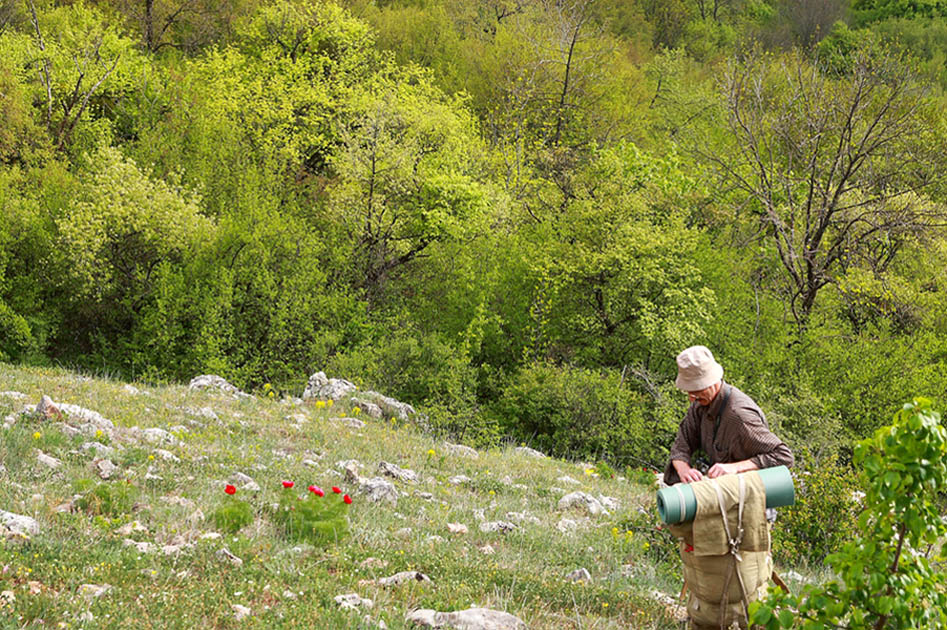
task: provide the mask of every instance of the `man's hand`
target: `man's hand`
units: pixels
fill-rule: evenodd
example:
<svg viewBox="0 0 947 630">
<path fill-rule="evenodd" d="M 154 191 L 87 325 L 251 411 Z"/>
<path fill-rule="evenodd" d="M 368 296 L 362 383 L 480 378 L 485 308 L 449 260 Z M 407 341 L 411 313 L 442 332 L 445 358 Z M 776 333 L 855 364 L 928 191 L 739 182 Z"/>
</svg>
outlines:
<svg viewBox="0 0 947 630">
<path fill-rule="evenodd" d="M 702 480 L 704 475 L 699 470 L 692 468 L 688 462 L 681 460 L 672 460 L 671 464 L 673 466 L 682 482 L 686 483 L 690 483 Z"/>
<path fill-rule="evenodd" d="M 716 463 L 709 469 L 707 474 L 708 478 L 713 479 L 729 474 L 733 474 L 740 472 L 736 463 Z"/>
<path fill-rule="evenodd" d="M 690 483 L 700 481 L 703 479 L 703 474 L 697 469 L 693 468 L 689 468 L 684 471 L 679 473 L 681 480 L 686 483 Z"/>
<path fill-rule="evenodd" d="M 739 462 L 727 463 L 719 463 L 715 464 L 708 470 L 707 477 L 713 479 L 724 475 L 744 472 L 752 470 L 758 470 L 758 466 L 751 460 L 744 460 Z"/>
</svg>

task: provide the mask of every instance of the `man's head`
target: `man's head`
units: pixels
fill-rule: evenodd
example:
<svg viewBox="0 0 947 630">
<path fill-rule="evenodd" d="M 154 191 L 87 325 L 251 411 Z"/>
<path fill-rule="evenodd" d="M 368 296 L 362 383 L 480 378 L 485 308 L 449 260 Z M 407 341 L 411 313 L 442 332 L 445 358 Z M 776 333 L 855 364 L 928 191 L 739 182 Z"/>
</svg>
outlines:
<svg viewBox="0 0 947 630">
<path fill-rule="evenodd" d="M 678 388 L 687 393 L 690 400 L 705 406 L 710 404 L 720 390 L 723 373 L 723 367 L 716 362 L 710 350 L 704 346 L 692 346 L 681 352 L 676 359 L 678 367 L 678 375 L 675 383 Z"/>
</svg>

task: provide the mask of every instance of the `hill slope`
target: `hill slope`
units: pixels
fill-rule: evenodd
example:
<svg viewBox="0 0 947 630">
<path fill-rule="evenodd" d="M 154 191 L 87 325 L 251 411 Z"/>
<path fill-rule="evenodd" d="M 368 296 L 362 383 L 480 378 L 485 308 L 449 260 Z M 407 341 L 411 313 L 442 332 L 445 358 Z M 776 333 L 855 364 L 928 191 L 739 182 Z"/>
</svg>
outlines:
<svg viewBox="0 0 947 630">
<path fill-rule="evenodd" d="M 531 628 L 676 628 L 676 623 L 653 589 L 674 593 L 678 587 L 670 538 L 655 526 L 650 472 L 642 472 L 640 482 L 601 478 L 589 467 L 537 456 L 515 446 L 478 452 L 452 447 L 400 421 L 370 419 L 345 402 L 281 400 L 182 387 L 133 386 L 57 370 L 26 369 L 0 364 L 0 416 L 6 423 L 0 434 L 0 510 L 34 519 L 40 531 L 7 537 L 0 545 L 0 627 L 209 627 L 418 628 L 407 616 L 417 608 L 451 612 L 479 606 L 513 614 Z M 350 535 L 331 545 L 310 545 L 287 537 L 274 521 L 273 504 L 293 493 L 304 497 L 308 485 L 339 488 L 354 498 L 349 510 Z M 211 515 L 227 501 L 246 500 L 254 509 L 254 520 L 234 535 L 217 531 Z M 562 497 L 583 491 L 605 508 L 559 508 Z M 398 492 L 373 502 L 364 483 L 375 476 L 392 484 Z M 384 586 L 376 581 L 406 571 L 418 571 L 431 579 Z M 354 593 L 373 602 L 352 610 L 335 602 L 335 596 Z M 59 406 L 47 418 L 31 410 L 46 394 Z M 418 481 L 395 479 L 377 468 L 389 462 L 389 474 L 416 472 Z M 567 574 L 584 567 L 590 576 L 573 581 Z M 238 488 L 233 498 L 223 492 L 229 482 Z M 282 488 L 283 479 L 296 482 L 292 490 Z"/>
</svg>

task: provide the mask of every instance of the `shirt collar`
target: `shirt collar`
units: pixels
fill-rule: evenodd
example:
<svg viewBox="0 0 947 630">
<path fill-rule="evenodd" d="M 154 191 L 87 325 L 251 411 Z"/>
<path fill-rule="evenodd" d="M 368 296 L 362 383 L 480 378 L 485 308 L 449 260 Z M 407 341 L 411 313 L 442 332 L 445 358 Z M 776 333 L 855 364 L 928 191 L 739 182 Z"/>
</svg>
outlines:
<svg viewBox="0 0 947 630">
<path fill-rule="evenodd" d="M 706 412 L 710 418 L 716 418 L 721 410 L 721 406 L 727 394 L 728 389 L 730 386 L 723 381 L 721 381 L 721 387 L 717 395 L 708 407 L 706 407 Z"/>
</svg>

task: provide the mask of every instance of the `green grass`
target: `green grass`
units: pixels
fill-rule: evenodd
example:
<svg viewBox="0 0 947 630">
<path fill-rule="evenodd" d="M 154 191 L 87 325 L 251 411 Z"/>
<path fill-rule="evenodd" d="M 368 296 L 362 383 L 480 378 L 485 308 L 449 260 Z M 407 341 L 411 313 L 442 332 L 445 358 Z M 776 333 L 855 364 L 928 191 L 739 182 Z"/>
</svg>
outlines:
<svg viewBox="0 0 947 630">
<path fill-rule="evenodd" d="M 120 431 L 109 444 L 117 450 L 110 458 L 122 468 L 110 481 L 100 481 L 90 467 L 94 454 L 78 447 L 92 436 L 67 437 L 51 424 L 20 415 L 14 426 L 0 434 L 0 459 L 7 470 L 0 486 L 0 509 L 37 518 L 43 532 L 26 542 L 0 542 L 0 591 L 12 591 L 16 601 L 0 605 L 0 628 L 194 628 L 356 628 L 364 614 L 340 610 L 332 597 L 353 591 L 376 602 L 368 614 L 393 629 L 406 628 L 405 614 L 418 606 L 442 611 L 484 606 L 516 614 L 532 629 L 671 629 L 679 626 L 649 594 L 653 588 L 675 595 L 681 587 L 670 539 L 654 529 L 653 490 L 642 483 L 596 477 L 575 463 L 522 456 L 509 447 L 483 451 L 477 459 L 448 455 L 442 442 L 411 427 L 368 419 L 365 428 L 353 430 L 327 420 L 339 411 L 263 398 L 238 400 L 209 392 L 191 392 L 182 386 L 152 387 L 136 384 L 142 394 L 127 393 L 123 383 L 88 378 L 61 370 L 21 368 L 0 364 L 0 389 L 23 392 L 33 404 L 43 395 L 99 412 L 120 428 L 187 426 L 176 447 L 132 440 Z M 292 479 L 301 495 L 309 484 L 338 486 L 353 496 L 348 537 L 334 544 L 316 546 L 289 540 L 269 518 L 269 506 L 279 500 L 282 479 Z M 421 474 L 418 484 L 392 481 L 404 494 L 395 506 L 369 503 L 338 473 L 336 461 L 359 459 L 363 476 L 372 477 L 382 459 Z M 224 484 L 237 470 L 251 476 L 263 489 L 257 494 L 238 491 L 237 497 L 254 505 L 254 521 L 237 532 L 209 540 L 201 537 L 215 531 L 211 516 L 225 501 Z M 573 489 L 617 498 L 621 507 L 608 516 L 593 517 L 575 534 L 561 534 L 555 527 L 560 518 L 582 519 L 583 514 L 559 512 L 558 499 Z M 411 583 L 388 589 L 360 582 L 405 570 L 419 570 L 432 578 L 430 585 Z M 507 513 L 528 513 L 541 523 L 523 522 L 510 534 L 480 532 L 477 509 L 489 520 L 511 520 Z M 136 519 L 149 530 L 131 537 L 158 545 L 153 553 L 141 553 L 114 530 Z M 110 584 L 112 591 L 89 603 L 76 594 L 82 584 Z M 592 583 L 571 583 L 564 576 L 580 566 L 592 572 Z M 79 495 L 86 510 L 62 514 L 53 508 Z M 37 447 L 64 463 L 53 471 L 36 462 Z M 223 545 L 244 561 L 239 567 L 220 561 L 215 554 Z M 23 403 L 0 397 L 0 419 L 17 411 Z M 221 421 L 189 415 L 186 408 L 212 407 Z M 194 545 L 174 555 L 163 555 L 161 546 L 177 542 Z M 232 604 L 250 607 L 253 616 L 235 621 Z M 454 487 L 445 481 L 458 473 L 472 477 L 472 482 Z M 154 453 L 157 447 L 173 452 L 181 462 L 166 462 Z M 466 535 L 449 534 L 447 524 L 457 522 L 470 528 Z M 286 416 L 299 412 L 310 418 L 297 429 Z M 385 564 L 384 568 L 362 567 L 370 556 Z M 565 474 L 581 481 L 577 487 L 556 480 Z M 301 462 L 319 458 L 315 469 Z M 496 553 L 480 551 L 488 543 Z"/>
</svg>

